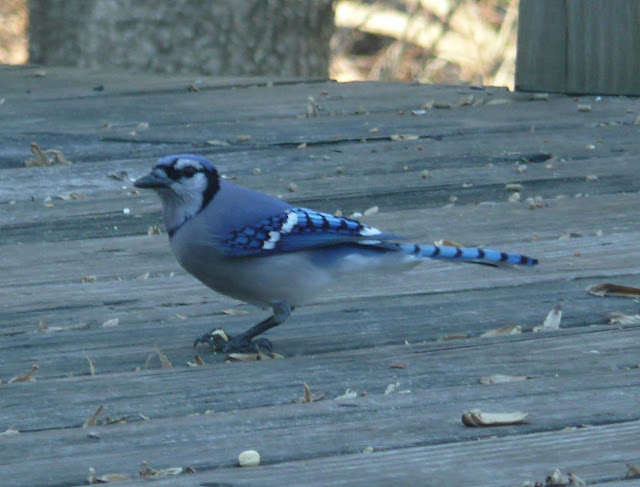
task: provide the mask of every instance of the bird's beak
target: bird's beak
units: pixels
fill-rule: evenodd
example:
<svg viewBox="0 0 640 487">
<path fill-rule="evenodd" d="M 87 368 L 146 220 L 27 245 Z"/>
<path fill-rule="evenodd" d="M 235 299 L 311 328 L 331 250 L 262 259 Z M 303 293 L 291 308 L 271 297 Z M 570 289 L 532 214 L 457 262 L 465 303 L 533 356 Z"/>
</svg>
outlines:
<svg viewBox="0 0 640 487">
<path fill-rule="evenodd" d="M 133 184 L 136 188 L 155 189 L 159 189 L 168 188 L 172 182 L 172 180 L 166 176 L 163 172 L 157 169 L 153 169 L 149 174 L 136 180 Z"/>
</svg>

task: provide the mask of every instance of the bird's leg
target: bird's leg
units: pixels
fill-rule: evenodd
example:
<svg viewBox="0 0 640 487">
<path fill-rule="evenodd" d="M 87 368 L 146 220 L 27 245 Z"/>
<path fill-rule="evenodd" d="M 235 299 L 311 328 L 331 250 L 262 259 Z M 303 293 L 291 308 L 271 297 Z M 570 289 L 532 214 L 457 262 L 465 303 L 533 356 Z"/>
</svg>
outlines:
<svg viewBox="0 0 640 487">
<path fill-rule="evenodd" d="M 265 338 L 260 338 L 253 340 L 257 336 L 278 325 L 285 322 L 289 317 L 294 308 L 285 303 L 280 303 L 273 306 L 273 315 L 259 323 L 243 333 L 234 337 L 226 335 L 221 329 L 215 329 L 199 337 L 194 343 L 194 347 L 200 343 L 205 343 L 215 350 L 225 353 L 254 353 L 262 350 L 271 351 L 272 347 L 271 342 Z"/>
</svg>

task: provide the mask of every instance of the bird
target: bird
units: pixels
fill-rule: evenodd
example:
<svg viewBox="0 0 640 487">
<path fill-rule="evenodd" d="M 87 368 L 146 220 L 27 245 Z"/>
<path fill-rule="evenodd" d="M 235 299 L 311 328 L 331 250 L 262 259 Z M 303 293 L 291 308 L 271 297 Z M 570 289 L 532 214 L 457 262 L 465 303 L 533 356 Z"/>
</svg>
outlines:
<svg viewBox="0 0 640 487">
<path fill-rule="evenodd" d="M 219 329 L 215 329 L 197 338 L 192 346 L 207 344 L 216 351 L 225 353 L 271 351 L 272 343 L 260 334 L 287 321 L 295 307 L 307 304 L 337 279 L 358 272 L 383 272 L 387 274 L 406 270 L 426 260 L 437 259 L 465 262 L 535 266 L 539 260 L 519 254 L 479 248 L 466 248 L 450 245 L 411 244 L 402 237 L 372 227 L 355 220 L 293 205 L 273 196 L 237 185 L 222 177 L 212 162 L 204 156 L 193 154 L 175 154 L 160 158 L 148 174 L 134 181 L 135 188 L 154 190 L 159 195 L 162 206 L 162 216 L 172 250 L 178 262 L 185 270 L 214 291 L 261 308 L 272 310 L 272 315 L 239 335 L 232 336 Z"/>
</svg>

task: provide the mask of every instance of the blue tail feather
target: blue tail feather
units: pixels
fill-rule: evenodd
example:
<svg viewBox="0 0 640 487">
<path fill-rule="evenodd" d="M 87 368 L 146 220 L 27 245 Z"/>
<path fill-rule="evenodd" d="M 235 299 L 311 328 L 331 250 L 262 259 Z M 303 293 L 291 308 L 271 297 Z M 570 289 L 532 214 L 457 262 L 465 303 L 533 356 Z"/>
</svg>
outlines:
<svg viewBox="0 0 640 487">
<path fill-rule="evenodd" d="M 455 260 L 467 262 L 492 263 L 500 264 L 500 263 L 532 266 L 538 264 L 537 259 L 514 253 L 508 253 L 489 249 L 473 248 L 467 248 L 451 246 L 421 245 L 401 244 L 400 247 L 404 253 L 411 255 L 418 255 L 426 258 Z"/>
</svg>

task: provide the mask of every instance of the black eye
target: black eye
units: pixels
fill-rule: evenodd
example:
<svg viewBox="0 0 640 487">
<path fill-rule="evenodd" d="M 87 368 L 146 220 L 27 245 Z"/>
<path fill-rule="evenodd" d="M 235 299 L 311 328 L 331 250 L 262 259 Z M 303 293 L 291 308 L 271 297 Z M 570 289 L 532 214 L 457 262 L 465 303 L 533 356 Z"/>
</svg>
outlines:
<svg viewBox="0 0 640 487">
<path fill-rule="evenodd" d="M 188 178 L 193 177 L 198 171 L 195 167 L 191 166 L 187 166 L 182 169 L 182 171 L 183 175 Z"/>
</svg>

